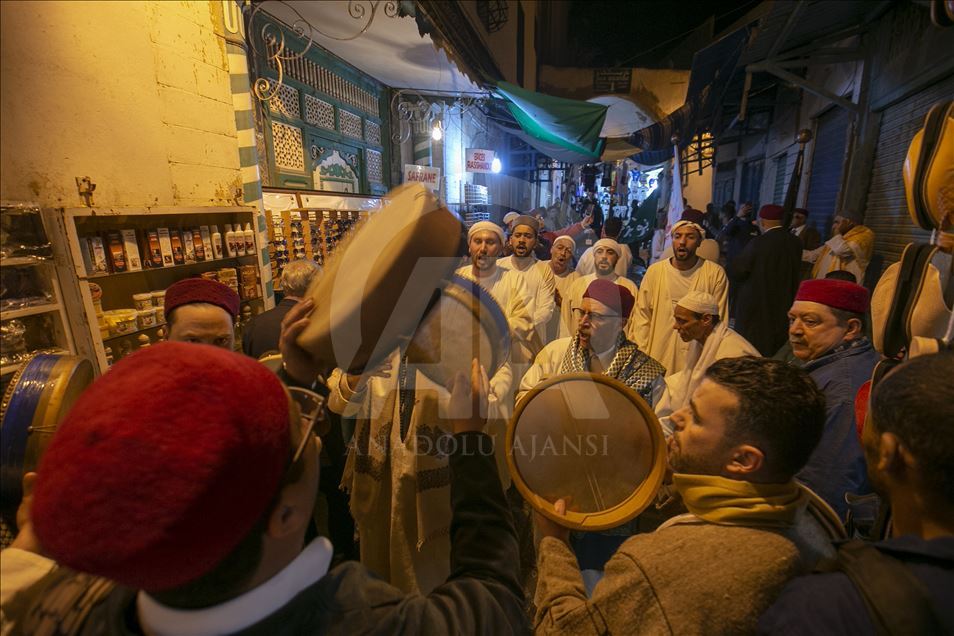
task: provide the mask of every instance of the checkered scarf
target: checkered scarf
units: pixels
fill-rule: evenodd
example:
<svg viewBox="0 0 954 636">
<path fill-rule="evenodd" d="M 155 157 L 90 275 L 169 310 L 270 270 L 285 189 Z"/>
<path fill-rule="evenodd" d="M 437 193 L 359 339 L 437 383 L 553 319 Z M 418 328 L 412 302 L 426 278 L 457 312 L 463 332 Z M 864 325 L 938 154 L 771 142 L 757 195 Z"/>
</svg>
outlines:
<svg viewBox="0 0 954 636">
<path fill-rule="evenodd" d="M 609 367 L 603 374 L 617 379 L 636 391 L 648 404 L 652 405 L 652 388 L 655 380 L 665 374 L 665 367 L 639 350 L 636 344 L 627 340 L 622 332 L 617 335 L 616 346 L 616 353 Z M 581 343 L 578 333 L 573 338 L 561 364 L 560 373 L 590 372 L 589 361 L 594 354 L 589 347 Z"/>
</svg>

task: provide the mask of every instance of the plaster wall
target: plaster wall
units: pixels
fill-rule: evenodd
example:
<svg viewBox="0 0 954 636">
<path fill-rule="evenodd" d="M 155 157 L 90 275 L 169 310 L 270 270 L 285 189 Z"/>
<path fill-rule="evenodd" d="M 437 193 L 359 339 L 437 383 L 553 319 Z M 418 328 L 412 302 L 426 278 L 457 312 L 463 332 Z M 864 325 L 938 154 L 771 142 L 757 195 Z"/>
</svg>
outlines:
<svg viewBox="0 0 954 636">
<path fill-rule="evenodd" d="M 519 0 L 507 3 L 508 12 L 507 20 L 500 29 L 492 33 L 488 33 L 477 11 L 477 3 L 473 0 L 463 0 L 459 3 L 503 75 L 505 80 L 531 90 L 538 90 L 537 81 L 537 67 L 535 41 L 537 5 L 536 1 Z M 518 82 L 517 61 L 518 4 L 524 11 L 523 82 Z"/>
<path fill-rule="evenodd" d="M 242 196 L 237 134 L 224 41 L 213 30 L 212 2 L 156 1 L 139 2 L 0 2 L 0 45 L 2 49 L 2 135 L 0 139 L 0 198 L 14 200 L 32 200 L 48 206 L 81 205 L 74 178 L 88 175 L 96 185 L 93 202 L 98 206 L 233 205 Z"/>
<path fill-rule="evenodd" d="M 684 104 L 688 86 L 690 72 L 686 70 L 664 70 L 632 68 L 631 88 L 628 95 L 617 95 L 633 102 L 644 116 L 643 126 L 647 126 L 663 118 Z M 539 91 L 547 94 L 574 99 L 584 100 L 600 95 L 593 91 L 593 68 L 570 67 L 540 66 Z"/>
</svg>

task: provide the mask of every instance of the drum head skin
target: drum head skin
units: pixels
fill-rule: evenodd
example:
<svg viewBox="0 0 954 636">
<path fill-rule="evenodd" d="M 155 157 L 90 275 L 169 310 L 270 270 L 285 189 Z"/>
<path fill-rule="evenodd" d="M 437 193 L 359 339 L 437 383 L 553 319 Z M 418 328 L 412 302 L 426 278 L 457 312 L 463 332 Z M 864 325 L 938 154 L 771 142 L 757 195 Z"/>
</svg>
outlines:
<svg viewBox="0 0 954 636">
<path fill-rule="evenodd" d="M 454 275 L 419 326 L 407 348 L 408 361 L 435 383 L 446 387 L 457 371 L 464 372 L 468 377 L 472 358 L 477 358 L 490 378 L 508 359 L 510 348 L 509 326 L 505 315 L 488 290 L 473 281 Z"/>
<path fill-rule="evenodd" d="M 616 527 L 635 517 L 652 502 L 665 474 L 667 459 L 664 435 L 655 414 L 636 392 L 615 379 L 601 374 L 573 373 L 551 377 L 537 386 L 518 404 L 507 433 L 507 461 L 514 483 L 531 506 L 549 518 L 571 529 L 594 531 Z M 554 514 L 553 504 L 560 498 L 568 499 L 566 517 Z"/>
<path fill-rule="evenodd" d="M 318 366 L 328 369 L 338 367 L 350 373 L 359 373 L 378 364 L 409 339 L 423 316 L 434 293 L 448 282 L 459 262 L 458 254 L 462 233 L 462 226 L 457 216 L 440 205 L 437 199 L 422 184 L 407 184 L 387 194 L 388 203 L 365 223 L 346 244 L 340 247 L 311 285 L 305 296 L 314 300 L 315 306 L 309 325 L 298 338 L 298 344 L 311 355 Z"/>
<path fill-rule="evenodd" d="M 93 383 L 94 369 L 89 360 L 73 356 L 53 354 L 38 354 L 22 366 L 8 386 L 0 410 L 0 465 L 2 469 L 2 479 L 0 485 L 0 498 L 5 509 L 20 503 L 22 475 L 35 469 L 41 456 L 62 420 L 86 387 Z"/>
</svg>

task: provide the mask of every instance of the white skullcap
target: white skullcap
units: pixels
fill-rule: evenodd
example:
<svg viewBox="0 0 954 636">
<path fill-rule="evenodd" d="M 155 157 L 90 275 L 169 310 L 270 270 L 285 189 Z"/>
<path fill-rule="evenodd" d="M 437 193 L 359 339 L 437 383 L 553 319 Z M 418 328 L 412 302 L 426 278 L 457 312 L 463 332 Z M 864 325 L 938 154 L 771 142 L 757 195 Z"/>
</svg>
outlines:
<svg viewBox="0 0 954 636">
<path fill-rule="evenodd" d="M 603 247 L 611 249 L 619 256 L 622 256 L 622 251 L 620 246 L 618 242 L 612 239 L 608 238 L 601 238 L 593 245 L 593 249 L 594 255 L 597 247 Z"/>
<path fill-rule="evenodd" d="M 680 220 L 672 226 L 670 234 L 674 233 L 678 229 L 686 226 L 690 226 L 698 231 L 701 237 L 705 237 L 705 230 L 698 224 L 692 221 L 686 220 Z"/>
<path fill-rule="evenodd" d="M 516 218 L 520 216 L 519 212 L 511 211 L 504 215 L 502 220 L 505 225 L 516 219 Z"/>
<path fill-rule="evenodd" d="M 494 223 L 489 221 L 480 221 L 475 223 L 469 228 L 468 235 L 468 241 L 476 232 L 483 231 L 491 231 L 497 234 L 501 242 L 504 243 L 505 241 L 504 233 L 501 227 Z"/>
<path fill-rule="evenodd" d="M 569 243 L 571 249 L 575 249 L 576 245 L 575 240 L 571 237 L 567 235 L 560 235 L 553 240 L 553 245 L 556 245 L 557 242 L 562 241 Z"/>
<path fill-rule="evenodd" d="M 702 291 L 693 290 L 684 295 L 683 297 L 677 304 L 682 307 L 698 314 L 704 314 L 719 315 L 719 309 L 717 301 L 713 295 Z"/>
</svg>

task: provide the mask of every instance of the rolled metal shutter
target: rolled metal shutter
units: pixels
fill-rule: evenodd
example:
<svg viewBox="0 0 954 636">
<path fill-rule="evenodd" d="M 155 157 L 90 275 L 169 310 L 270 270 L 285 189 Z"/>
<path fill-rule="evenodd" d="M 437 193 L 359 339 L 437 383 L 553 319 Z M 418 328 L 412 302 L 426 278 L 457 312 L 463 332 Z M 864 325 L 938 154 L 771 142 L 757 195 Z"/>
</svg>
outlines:
<svg viewBox="0 0 954 636">
<path fill-rule="evenodd" d="M 840 107 L 833 107 L 821 114 L 818 118 L 814 141 L 807 205 L 809 213 L 809 223 L 819 230 L 823 238 L 827 238 L 830 234 L 831 225 L 839 192 L 841 188 L 849 121 L 848 111 Z"/>
<path fill-rule="evenodd" d="M 902 169 L 909 145 L 916 132 L 922 127 L 925 115 L 933 104 L 954 94 L 954 75 L 950 75 L 927 88 L 885 109 L 881 121 L 865 215 L 865 224 L 875 232 L 875 262 L 881 262 L 882 268 L 899 260 L 904 247 L 908 243 L 916 241 L 926 242 L 929 238 L 929 233 L 922 230 L 911 221 L 906 206 Z"/>
</svg>

